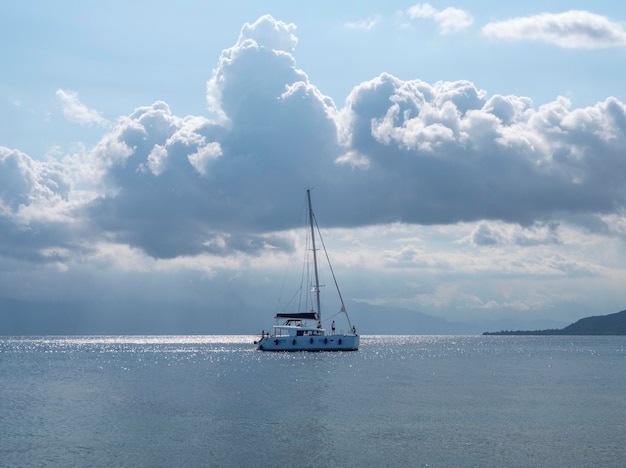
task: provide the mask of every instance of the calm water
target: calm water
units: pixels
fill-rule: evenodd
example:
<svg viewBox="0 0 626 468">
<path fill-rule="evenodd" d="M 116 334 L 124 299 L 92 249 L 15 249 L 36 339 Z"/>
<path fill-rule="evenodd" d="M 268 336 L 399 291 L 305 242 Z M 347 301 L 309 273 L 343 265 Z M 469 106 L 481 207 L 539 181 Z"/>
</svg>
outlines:
<svg viewBox="0 0 626 468">
<path fill-rule="evenodd" d="M 360 351 L 351 353 L 275 354 L 255 352 L 249 336 L 177 337 L 86 337 L 0 338 L 0 466 L 303 466 L 556 467 L 624 466 L 626 456 L 626 337 L 501 337 L 363 336 Z"/>
</svg>

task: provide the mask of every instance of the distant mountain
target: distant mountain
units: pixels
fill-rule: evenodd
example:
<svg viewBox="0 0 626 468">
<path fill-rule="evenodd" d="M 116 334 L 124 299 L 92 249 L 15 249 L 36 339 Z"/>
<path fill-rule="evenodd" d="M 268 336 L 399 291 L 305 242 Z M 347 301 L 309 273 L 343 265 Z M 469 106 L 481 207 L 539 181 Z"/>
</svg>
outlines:
<svg viewBox="0 0 626 468">
<path fill-rule="evenodd" d="M 470 322 L 456 321 L 451 321 L 406 308 L 367 304 L 363 302 L 347 301 L 346 306 L 352 320 L 361 334 L 392 335 L 402 334 L 407 335 L 479 335 L 486 329 L 511 329 L 536 327 L 541 328 L 562 326 L 566 323 L 549 320 L 533 321 L 533 322 L 510 319 L 495 321 L 481 321 L 474 319 Z"/>
<path fill-rule="evenodd" d="M 347 301 L 346 305 L 351 319 L 357 327 L 357 331 L 362 334 L 391 335 L 401 334 L 406 335 L 434 335 L 479 334 L 485 328 L 478 325 L 461 322 L 449 322 L 443 318 L 431 316 L 417 311 L 398 307 L 394 307 L 374 305 L 362 302 Z"/>
<path fill-rule="evenodd" d="M 483 335 L 626 335 L 626 309 L 620 312 L 602 316 L 594 316 L 581 319 L 574 323 L 562 329 L 552 329 L 529 331 L 511 331 L 489 332 L 484 332 Z"/>
</svg>

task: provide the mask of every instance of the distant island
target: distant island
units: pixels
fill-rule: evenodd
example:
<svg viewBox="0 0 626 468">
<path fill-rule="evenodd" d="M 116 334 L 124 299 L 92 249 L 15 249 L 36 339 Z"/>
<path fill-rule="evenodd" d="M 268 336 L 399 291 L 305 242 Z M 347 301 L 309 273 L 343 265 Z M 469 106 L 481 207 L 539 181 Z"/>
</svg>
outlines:
<svg viewBox="0 0 626 468">
<path fill-rule="evenodd" d="M 574 323 L 562 329 L 552 329 L 528 331 L 512 331 L 484 332 L 483 335 L 598 335 L 615 336 L 626 335 L 626 309 L 620 312 L 602 316 L 594 316 L 581 319 Z"/>
</svg>

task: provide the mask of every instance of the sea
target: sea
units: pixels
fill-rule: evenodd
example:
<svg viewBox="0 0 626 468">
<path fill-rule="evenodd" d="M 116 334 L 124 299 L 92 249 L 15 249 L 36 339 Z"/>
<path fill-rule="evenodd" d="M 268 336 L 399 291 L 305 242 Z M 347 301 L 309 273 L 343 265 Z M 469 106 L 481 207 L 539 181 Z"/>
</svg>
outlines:
<svg viewBox="0 0 626 468">
<path fill-rule="evenodd" d="M 626 337 L 506 336 L 361 336 L 361 349 L 355 352 L 269 353 L 254 350 L 254 336 L 52 336 L 46 337 L 0 337 L 0 466 L 7 467 L 555 467 L 626 467 Z"/>
</svg>

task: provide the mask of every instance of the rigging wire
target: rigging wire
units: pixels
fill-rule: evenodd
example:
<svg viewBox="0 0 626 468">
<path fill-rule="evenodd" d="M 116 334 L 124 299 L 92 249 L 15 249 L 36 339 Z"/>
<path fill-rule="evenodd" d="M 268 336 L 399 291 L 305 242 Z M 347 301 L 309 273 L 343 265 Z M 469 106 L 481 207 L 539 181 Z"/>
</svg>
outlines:
<svg viewBox="0 0 626 468">
<path fill-rule="evenodd" d="M 293 247 L 290 252 L 287 265 L 283 277 L 276 306 L 276 313 L 279 312 L 283 298 L 284 291 L 287 280 L 293 261 L 294 254 L 296 253 L 298 244 L 298 235 L 296 234 L 293 240 Z M 300 294 L 298 302 L 298 312 L 302 304 L 302 292 L 304 281 L 304 271 L 301 278 L 300 288 L 297 290 L 289 301 L 285 303 L 283 311 L 287 313 L 287 307 L 293 302 L 296 295 Z M 296 226 L 302 226 L 306 211 L 306 201 L 301 206 L 300 212 Z"/>
<path fill-rule="evenodd" d="M 318 233 L 320 241 L 322 245 L 324 253 L 326 257 L 327 261 L 334 283 L 340 300 L 341 306 L 340 312 L 345 312 L 346 316 L 350 329 L 354 329 L 350 321 L 349 316 L 346 310 L 342 295 L 338 285 L 334 271 L 322 236 L 314 212 L 312 215 L 314 223 Z"/>
</svg>

